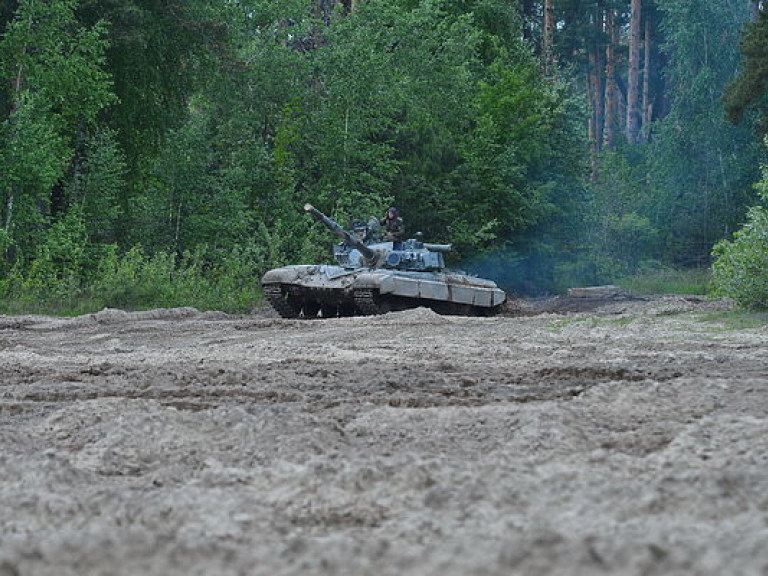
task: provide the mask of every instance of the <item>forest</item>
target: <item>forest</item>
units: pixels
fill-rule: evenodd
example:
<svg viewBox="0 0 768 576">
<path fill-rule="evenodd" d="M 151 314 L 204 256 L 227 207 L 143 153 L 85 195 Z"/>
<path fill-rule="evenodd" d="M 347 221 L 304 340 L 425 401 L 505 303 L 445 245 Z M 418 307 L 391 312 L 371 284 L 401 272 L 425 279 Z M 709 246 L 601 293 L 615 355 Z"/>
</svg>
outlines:
<svg viewBox="0 0 768 576">
<path fill-rule="evenodd" d="M 568 286 L 613 283 L 626 278 L 680 273 L 700 274 L 708 289 L 752 308 L 768 308 L 768 139 L 768 5 L 745 0 L 216 0 L 0 0 L 0 312 L 78 313 L 107 307 L 189 306 L 243 313 L 260 302 L 259 278 L 269 267 L 329 260 L 332 237 L 299 209 L 308 201 L 340 222 L 382 215 L 389 206 L 398 206 L 409 231 L 454 246 L 450 265 L 494 279 L 511 294 L 538 295 L 563 292 Z"/>
</svg>

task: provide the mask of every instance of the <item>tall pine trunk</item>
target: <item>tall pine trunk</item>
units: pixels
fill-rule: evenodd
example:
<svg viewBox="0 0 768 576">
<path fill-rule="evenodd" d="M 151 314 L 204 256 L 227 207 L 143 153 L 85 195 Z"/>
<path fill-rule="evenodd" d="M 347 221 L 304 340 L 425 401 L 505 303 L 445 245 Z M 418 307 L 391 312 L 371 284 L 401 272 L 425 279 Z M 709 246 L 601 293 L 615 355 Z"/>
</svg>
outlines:
<svg viewBox="0 0 768 576">
<path fill-rule="evenodd" d="M 641 42 L 641 26 L 642 0 L 631 0 L 630 31 L 629 60 L 627 95 L 626 138 L 629 143 L 636 143 L 638 139 L 640 126 L 639 77 Z"/>
<path fill-rule="evenodd" d="M 646 14 L 644 40 L 644 56 L 643 79 L 642 106 L 643 113 L 642 116 L 642 125 L 644 128 L 644 132 L 647 138 L 647 128 L 650 124 L 652 119 L 653 109 L 652 103 L 650 97 L 651 50 L 652 22 L 650 14 Z"/>
<path fill-rule="evenodd" d="M 604 134 L 605 90 L 605 63 L 603 59 L 603 49 L 599 42 L 594 45 L 593 50 L 594 104 L 595 132 L 595 140 L 598 153 L 602 146 Z"/>
<path fill-rule="evenodd" d="M 543 27 L 542 50 L 542 56 L 545 74 L 550 77 L 554 72 L 554 51 L 553 44 L 554 40 L 555 16 L 553 0 L 544 0 L 543 11 Z"/>
<path fill-rule="evenodd" d="M 616 24 L 616 11 L 612 8 L 607 11 L 606 22 L 606 33 L 608 40 L 606 47 L 606 66 L 605 111 L 604 144 L 607 149 L 613 149 L 615 146 L 616 124 L 616 116 L 617 104 L 616 100 L 617 90 L 615 74 L 616 74 L 616 53 L 615 48 L 618 41 L 618 27 Z"/>
</svg>

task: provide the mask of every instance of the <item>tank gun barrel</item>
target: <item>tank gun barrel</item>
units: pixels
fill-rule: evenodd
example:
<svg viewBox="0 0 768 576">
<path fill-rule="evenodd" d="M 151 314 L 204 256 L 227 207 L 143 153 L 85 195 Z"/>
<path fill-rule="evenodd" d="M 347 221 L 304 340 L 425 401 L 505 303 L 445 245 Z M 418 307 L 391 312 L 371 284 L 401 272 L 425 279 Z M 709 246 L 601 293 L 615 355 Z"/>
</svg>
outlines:
<svg viewBox="0 0 768 576">
<path fill-rule="evenodd" d="M 424 248 L 433 252 L 446 253 L 452 251 L 452 244 L 441 244 L 427 243 L 423 243 Z"/>
<path fill-rule="evenodd" d="M 308 203 L 304 205 L 304 211 L 308 213 L 315 219 L 323 224 L 335 235 L 340 238 L 359 251 L 367 261 L 375 261 L 377 257 L 377 253 L 356 238 L 336 222 L 312 206 Z"/>
</svg>

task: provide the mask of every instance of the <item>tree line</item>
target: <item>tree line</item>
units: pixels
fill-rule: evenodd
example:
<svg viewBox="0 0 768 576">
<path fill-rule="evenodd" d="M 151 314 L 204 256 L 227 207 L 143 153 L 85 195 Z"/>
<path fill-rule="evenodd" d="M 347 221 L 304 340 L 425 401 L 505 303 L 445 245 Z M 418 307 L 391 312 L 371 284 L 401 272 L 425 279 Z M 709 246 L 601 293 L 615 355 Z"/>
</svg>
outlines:
<svg viewBox="0 0 768 576">
<path fill-rule="evenodd" d="M 342 223 L 399 206 L 410 230 L 455 246 L 455 264 L 494 276 L 507 288 L 524 294 L 557 290 L 574 283 L 601 282 L 654 267 L 708 265 L 713 244 L 737 230 L 756 195 L 753 185 L 759 178 L 765 84 L 760 84 L 758 58 L 765 32 L 763 12 L 744 0 L 559 0 L 285 0 L 281 1 L 133 0 L 5 0 L 0 3 L 0 132 L 0 295 L 27 307 L 39 302 L 90 302 L 90 306 L 192 305 L 245 310 L 258 299 L 258 276 L 272 266 L 327 258 L 331 239 L 298 210 L 307 200 Z"/>
</svg>

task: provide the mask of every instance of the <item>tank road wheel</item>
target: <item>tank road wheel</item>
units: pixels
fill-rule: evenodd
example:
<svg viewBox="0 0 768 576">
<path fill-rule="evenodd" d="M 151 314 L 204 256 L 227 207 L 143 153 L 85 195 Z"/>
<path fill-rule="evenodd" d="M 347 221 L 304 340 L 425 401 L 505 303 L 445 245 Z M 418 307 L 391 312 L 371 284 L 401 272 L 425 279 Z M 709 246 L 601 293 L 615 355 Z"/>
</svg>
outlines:
<svg viewBox="0 0 768 576">
<path fill-rule="evenodd" d="M 304 318 L 317 318 L 318 314 L 320 310 L 320 304 L 312 300 L 307 300 L 303 302 L 302 311 Z"/>
<path fill-rule="evenodd" d="M 368 289 L 358 289 L 354 291 L 355 307 L 360 315 L 374 315 L 383 314 L 390 311 L 390 307 L 386 301 L 382 299 L 378 293 L 374 290 Z"/>
<path fill-rule="evenodd" d="M 321 314 L 323 318 L 332 318 L 340 316 L 340 311 L 338 305 L 327 304 L 323 304 L 320 309 Z"/>
<path fill-rule="evenodd" d="M 278 313 L 282 318 L 298 318 L 301 312 L 301 303 L 295 297 L 283 292 L 279 284 L 268 284 L 263 286 L 263 291 L 266 298 L 270 304 Z"/>
<path fill-rule="evenodd" d="M 338 305 L 338 313 L 339 317 L 351 317 L 356 315 L 356 309 L 354 303 L 350 302 L 344 302 Z"/>
</svg>

